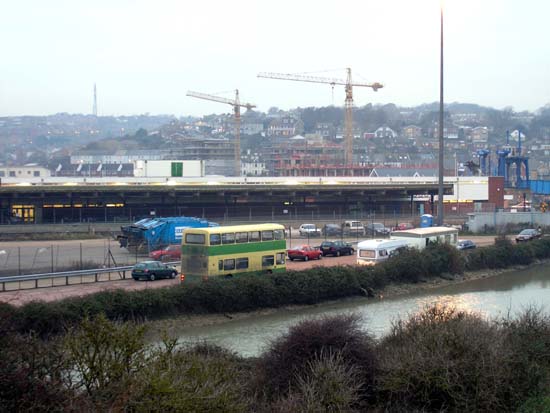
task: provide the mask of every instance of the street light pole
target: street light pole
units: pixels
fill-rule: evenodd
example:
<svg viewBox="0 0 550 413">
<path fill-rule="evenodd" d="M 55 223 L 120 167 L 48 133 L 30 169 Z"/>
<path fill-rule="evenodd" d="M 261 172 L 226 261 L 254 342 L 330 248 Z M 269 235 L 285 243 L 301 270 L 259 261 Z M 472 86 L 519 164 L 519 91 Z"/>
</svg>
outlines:
<svg viewBox="0 0 550 413">
<path fill-rule="evenodd" d="M 439 126 L 438 130 L 439 134 L 439 168 L 438 197 L 438 205 L 437 209 L 438 211 L 437 222 L 439 226 L 443 225 L 443 218 L 444 214 L 443 207 L 443 199 L 444 189 L 443 185 L 444 167 L 444 141 L 443 137 L 444 125 L 444 113 L 443 80 L 443 7 L 443 3 L 441 3 L 440 10 L 440 94 L 439 117 Z"/>
</svg>

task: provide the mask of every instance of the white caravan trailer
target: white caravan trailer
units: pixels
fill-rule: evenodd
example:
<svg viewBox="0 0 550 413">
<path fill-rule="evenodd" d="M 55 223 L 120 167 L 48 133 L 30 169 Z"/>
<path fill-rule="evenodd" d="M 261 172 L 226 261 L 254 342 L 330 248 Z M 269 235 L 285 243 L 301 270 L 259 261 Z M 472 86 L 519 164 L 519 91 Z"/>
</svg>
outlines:
<svg viewBox="0 0 550 413">
<path fill-rule="evenodd" d="M 391 238 L 403 240 L 407 241 L 411 247 L 415 247 L 423 250 L 428 244 L 437 242 L 442 243 L 447 243 L 456 246 L 458 239 L 458 229 L 450 227 L 427 227 L 425 228 L 419 228 L 402 231 L 395 231 L 391 233 Z"/>
<path fill-rule="evenodd" d="M 373 265 L 386 260 L 401 248 L 405 248 L 409 246 L 409 242 L 407 240 L 395 239 L 372 239 L 357 243 L 357 264 L 362 265 Z"/>
</svg>

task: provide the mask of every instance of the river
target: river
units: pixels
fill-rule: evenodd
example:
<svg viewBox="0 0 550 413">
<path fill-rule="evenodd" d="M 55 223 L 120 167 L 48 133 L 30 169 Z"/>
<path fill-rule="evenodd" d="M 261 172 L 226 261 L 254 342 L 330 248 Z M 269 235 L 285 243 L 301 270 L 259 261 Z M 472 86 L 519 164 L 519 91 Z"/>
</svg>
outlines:
<svg viewBox="0 0 550 413">
<path fill-rule="evenodd" d="M 334 303 L 328 303 L 297 309 L 281 309 L 274 313 L 233 320 L 220 324 L 203 327 L 184 327 L 174 330 L 182 343 L 192 343 L 204 341 L 223 346 L 245 356 L 255 356 L 265 350 L 270 340 L 287 331 L 288 327 L 304 319 L 309 318 L 342 313 L 354 313 L 360 315 L 365 329 L 378 338 L 388 332 L 393 321 L 419 311 L 433 303 L 445 304 L 464 310 L 477 312 L 488 318 L 504 317 L 509 314 L 513 316 L 528 306 L 538 306 L 546 312 L 550 312 L 550 264 L 533 266 L 523 270 L 508 272 L 492 277 L 453 284 L 420 292 L 397 296 L 392 298 L 370 299 L 359 297 Z"/>
</svg>

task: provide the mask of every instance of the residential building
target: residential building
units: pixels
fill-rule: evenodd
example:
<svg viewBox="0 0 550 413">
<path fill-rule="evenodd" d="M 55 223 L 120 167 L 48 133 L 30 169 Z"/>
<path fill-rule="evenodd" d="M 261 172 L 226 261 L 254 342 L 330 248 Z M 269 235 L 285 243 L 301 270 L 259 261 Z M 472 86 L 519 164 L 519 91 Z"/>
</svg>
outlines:
<svg viewBox="0 0 550 413">
<path fill-rule="evenodd" d="M 409 139 L 417 139 L 422 137 L 422 129 L 419 127 L 415 125 L 411 125 L 404 127 L 402 131 L 402 136 Z"/>
<path fill-rule="evenodd" d="M 304 128 L 303 122 L 299 119 L 289 116 L 286 116 L 272 120 L 268 127 L 267 135 L 270 136 L 291 137 L 303 132 Z"/>
</svg>

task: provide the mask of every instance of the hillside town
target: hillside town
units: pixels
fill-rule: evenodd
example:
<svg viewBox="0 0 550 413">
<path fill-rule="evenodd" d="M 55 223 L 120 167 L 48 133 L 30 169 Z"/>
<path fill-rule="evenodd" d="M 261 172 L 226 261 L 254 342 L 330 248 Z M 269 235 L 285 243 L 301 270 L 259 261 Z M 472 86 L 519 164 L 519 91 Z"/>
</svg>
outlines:
<svg viewBox="0 0 550 413">
<path fill-rule="evenodd" d="M 137 176 L 140 162 L 158 160 L 199 160 L 204 162 L 204 175 L 235 176 L 234 142 L 235 123 L 231 113 L 177 118 L 171 115 L 105 116 L 59 114 L 48 116 L 0 117 L 0 177 L 49 176 Z M 271 107 L 266 113 L 252 110 L 243 113 L 240 125 L 241 176 L 433 176 L 437 174 L 438 128 L 436 104 L 427 104 L 411 108 L 402 108 L 389 104 L 355 108 L 353 121 L 353 160 L 351 164 L 344 163 L 344 111 L 341 107 L 301 108 L 286 111 Z M 510 108 L 499 110 L 468 104 L 453 103 L 445 107 L 445 174 L 449 176 L 496 174 L 498 150 L 507 145 L 531 159 L 530 179 L 543 179 L 550 174 L 550 107 L 546 106 L 535 112 L 515 112 Z M 486 162 L 485 171 L 481 166 L 482 161 Z"/>
</svg>

